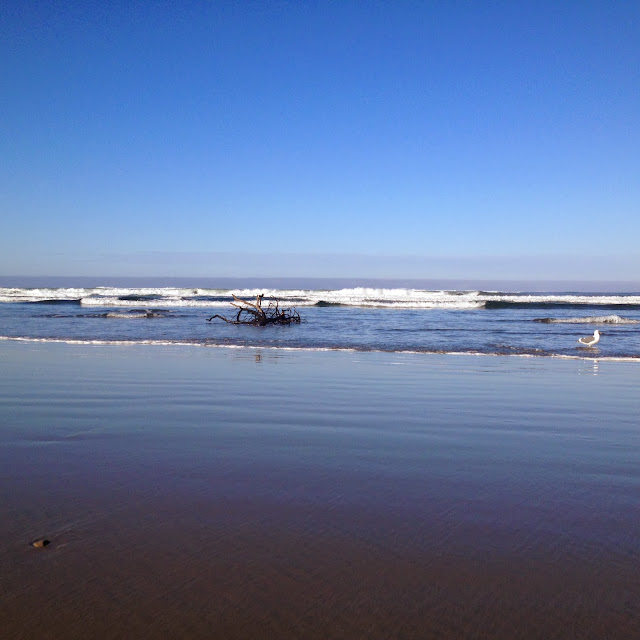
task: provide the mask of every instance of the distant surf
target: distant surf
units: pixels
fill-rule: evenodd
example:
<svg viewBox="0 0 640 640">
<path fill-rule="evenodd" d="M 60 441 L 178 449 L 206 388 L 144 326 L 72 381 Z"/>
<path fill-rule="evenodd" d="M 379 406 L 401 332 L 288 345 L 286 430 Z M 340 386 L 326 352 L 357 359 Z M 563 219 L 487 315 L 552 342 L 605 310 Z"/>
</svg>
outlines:
<svg viewBox="0 0 640 640">
<path fill-rule="evenodd" d="M 333 290 L 253 288 L 249 289 L 133 288 L 96 287 L 87 289 L 69 288 L 32 289 L 26 288 L 0 288 L 0 303 L 80 304 L 84 306 L 121 307 L 137 306 L 142 302 L 152 302 L 154 307 L 198 307 L 209 308 L 230 306 L 233 294 L 250 299 L 262 294 L 267 298 L 278 298 L 284 306 L 330 306 L 409 309 L 495 310 L 514 308 L 546 308 L 563 309 L 575 307 L 595 306 L 629 310 L 640 309 L 640 294 L 584 294 L 568 293 L 560 294 L 491 292 L 475 290 L 428 290 L 404 288 L 384 288 L 358 287 Z"/>
<path fill-rule="evenodd" d="M 561 324 L 640 324 L 640 320 L 625 318 L 618 315 L 612 314 L 613 315 L 601 316 L 578 317 L 572 318 L 538 318 L 534 319 L 535 322 Z"/>
<path fill-rule="evenodd" d="M 520 292 L 372 287 L 321 289 L 158 287 L 102 287 L 0 288 L 0 333 L 8 339 L 79 341 L 91 344 L 159 344 L 314 350 L 341 350 L 420 353 L 504 355 L 547 357 L 591 356 L 640 359 L 640 295 L 635 293 Z M 267 301 L 277 299 L 281 307 L 297 308 L 303 321 L 295 327 L 248 327 L 205 321 L 216 314 L 228 317 L 238 310 L 233 307 L 234 295 L 252 302 L 262 293 Z M 590 354 L 580 354 L 577 341 L 586 331 L 575 329 L 580 325 L 607 326 L 603 338 Z"/>
</svg>

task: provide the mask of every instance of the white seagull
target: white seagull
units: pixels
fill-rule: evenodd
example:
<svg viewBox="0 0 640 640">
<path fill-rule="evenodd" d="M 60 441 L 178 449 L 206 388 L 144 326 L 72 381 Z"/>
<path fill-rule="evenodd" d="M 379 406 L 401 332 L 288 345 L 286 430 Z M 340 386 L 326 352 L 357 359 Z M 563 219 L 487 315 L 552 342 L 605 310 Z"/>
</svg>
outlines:
<svg viewBox="0 0 640 640">
<path fill-rule="evenodd" d="M 578 342 L 589 347 L 593 347 L 600 339 L 600 335 L 601 335 L 599 330 L 595 330 L 593 336 L 582 337 L 578 339 Z"/>
</svg>

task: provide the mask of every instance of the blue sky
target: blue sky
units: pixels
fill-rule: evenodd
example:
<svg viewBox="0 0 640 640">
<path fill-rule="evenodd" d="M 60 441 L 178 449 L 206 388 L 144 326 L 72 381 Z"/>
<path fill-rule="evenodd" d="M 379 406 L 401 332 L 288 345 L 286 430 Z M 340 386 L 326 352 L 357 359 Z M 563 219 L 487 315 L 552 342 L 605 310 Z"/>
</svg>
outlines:
<svg viewBox="0 0 640 640">
<path fill-rule="evenodd" d="M 640 280 L 640 4 L 635 2 L 184 2 L 38 2 L 5 0 L 0 6 L 0 217 L 0 275 L 268 276 Z"/>
</svg>

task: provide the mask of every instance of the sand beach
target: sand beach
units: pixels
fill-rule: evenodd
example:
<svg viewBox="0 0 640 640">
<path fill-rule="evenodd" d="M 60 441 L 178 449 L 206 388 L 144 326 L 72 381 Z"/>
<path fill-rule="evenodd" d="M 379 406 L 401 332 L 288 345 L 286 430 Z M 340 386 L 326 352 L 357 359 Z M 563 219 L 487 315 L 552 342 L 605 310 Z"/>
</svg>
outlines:
<svg viewBox="0 0 640 640">
<path fill-rule="evenodd" d="M 4 341 L 0 343 L 0 629 L 6 639 L 87 638 L 488 638 L 632 638 L 640 636 L 640 491 L 640 367 L 634 362 L 533 358 L 144 345 L 126 346 Z M 40 549 L 30 544 L 42 538 L 52 543 Z"/>
</svg>

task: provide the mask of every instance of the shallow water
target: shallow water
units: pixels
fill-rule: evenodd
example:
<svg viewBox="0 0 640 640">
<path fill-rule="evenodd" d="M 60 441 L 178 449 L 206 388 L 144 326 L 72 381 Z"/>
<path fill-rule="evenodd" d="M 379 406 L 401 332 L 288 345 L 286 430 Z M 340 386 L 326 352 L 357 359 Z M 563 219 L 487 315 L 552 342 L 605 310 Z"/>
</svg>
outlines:
<svg viewBox="0 0 640 640">
<path fill-rule="evenodd" d="M 165 289 L 96 288 L 92 289 L 59 288 L 51 289 L 0 289 L 0 338 L 86 342 L 144 342 L 220 346 L 401 352 L 454 353 L 479 353 L 492 355 L 585 357 L 640 359 L 640 296 L 634 294 L 520 293 L 363 288 L 332 290 L 267 290 L 267 294 L 281 297 L 281 306 L 294 305 L 302 317 L 301 325 L 259 327 L 230 325 L 219 319 L 207 321 L 217 314 L 233 319 L 236 310 L 231 305 L 233 290 Z M 592 335 L 596 328 L 604 334 L 594 349 L 578 344 L 579 337 Z M 252 299 L 260 289 L 237 292 Z"/>
<path fill-rule="evenodd" d="M 637 498 L 640 488 L 640 371 L 636 363 L 347 352 L 297 352 L 263 349 L 205 349 L 195 346 L 104 346 L 4 342 L 0 344 L 0 464 L 1 484 L 0 619 L 11 638 L 81 637 L 360 638 L 632 638 L 640 611 L 640 517 Z M 53 541 L 44 551 L 30 548 L 27 542 L 45 535 Z"/>
</svg>

